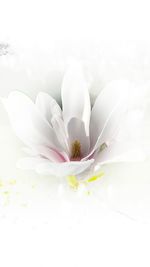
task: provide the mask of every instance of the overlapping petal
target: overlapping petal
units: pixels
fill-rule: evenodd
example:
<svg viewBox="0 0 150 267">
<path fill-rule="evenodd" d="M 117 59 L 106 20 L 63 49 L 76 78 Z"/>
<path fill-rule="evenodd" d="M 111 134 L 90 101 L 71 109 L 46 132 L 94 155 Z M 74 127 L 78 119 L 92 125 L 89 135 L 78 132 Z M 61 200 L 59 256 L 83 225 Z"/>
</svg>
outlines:
<svg viewBox="0 0 150 267">
<path fill-rule="evenodd" d="M 61 90 L 62 97 L 63 117 L 66 126 L 72 118 L 76 118 L 84 122 L 85 126 L 86 134 L 89 135 L 89 125 L 91 110 L 90 100 L 87 83 L 84 76 L 83 70 L 81 64 L 78 63 L 80 62 L 74 62 L 69 68 L 65 74 L 64 77 L 62 85 L 62 92 Z"/>
<path fill-rule="evenodd" d="M 64 122 L 60 116 L 55 115 L 55 112 L 54 115 L 53 115 L 51 120 L 51 124 L 53 128 L 59 142 L 64 149 L 64 150 L 69 156 L 69 142 L 67 134 L 67 129 L 65 127 Z"/>
<path fill-rule="evenodd" d="M 61 117 L 62 115 L 62 111 L 60 107 L 56 101 L 48 94 L 43 92 L 40 92 L 37 96 L 36 101 L 36 105 L 38 109 L 48 122 L 51 124 L 51 121 L 54 114 L 55 114 L 55 116 Z"/>
<path fill-rule="evenodd" d="M 2 99 L 2 100 L 7 111 L 13 128 L 16 134 L 27 146 L 35 148 L 39 146 L 47 146 L 54 149 L 58 149 L 60 152 L 62 149 L 59 143 L 54 131 L 48 122 L 39 111 L 36 106 L 27 96 L 20 92 L 15 92 L 11 93 L 7 99 Z"/>
<path fill-rule="evenodd" d="M 17 165 L 19 168 L 29 170 L 35 170 L 37 173 L 45 175 L 51 175 L 64 177 L 70 175 L 77 175 L 81 173 L 87 169 L 93 164 L 94 160 L 90 160 L 83 162 L 77 162 L 79 161 L 73 162 L 66 162 L 59 164 L 61 163 L 52 163 L 48 160 L 43 158 L 37 157 L 26 157 L 24 158 L 20 159 Z"/>
<path fill-rule="evenodd" d="M 90 169 L 94 171 L 94 167 L 114 162 L 144 160 L 145 156 L 142 147 L 127 141 L 121 142 L 115 140 L 115 136 L 123 122 L 124 116 L 127 109 L 128 95 L 132 85 L 126 81 L 116 81 L 112 82 L 105 88 L 102 91 L 96 100 L 91 112 L 90 98 L 87 83 L 85 79 L 82 67 L 79 62 L 74 62 L 67 71 L 64 77 L 62 87 L 62 105 L 63 111 L 54 99 L 49 95 L 45 93 L 39 93 L 34 104 L 29 98 L 20 92 L 14 92 L 10 94 L 8 98 L 2 100 L 8 112 L 12 126 L 16 134 L 24 143 L 27 147 L 25 149 L 29 156 L 19 161 L 18 166 L 24 169 L 33 169 L 38 173 L 46 175 L 62 176 L 75 175 L 79 177 L 86 174 Z M 72 157 L 72 146 L 75 141 L 78 145 L 77 148 L 79 156 Z"/>
<path fill-rule="evenodd" d="M 125 81 L 116 81 L 112 82 L 105 88 L 103 90 L 97 98 L 91 113 L 90 129 L 91 145 L 91 154 L 99 147 L 104 143 L 109 143 L 114 137 L 119 127 L 120 122 L 121 123 L 127 107 L 127 99 L 130 87 L 130 83 L 129 83 Z"/>
<path fill-rule="evenodd" d="M 141 145 L 134 144 L 130 142 L 123 142 L 115 141 L 108 147 L 101 152 L 97 154 L 95 160 L 94 164 L 97 165 L 101 165 L 118 162 L 129 162 L 144 161 L 146 158 L 146 153 L 144 153 L 143 148 Z"/>
<path fill-rule="evenodd" d="M 81 173 L 87 169 L 93 164 L 94 160 L 93 158 L 92 160 L 88 160 L 83 162 L 79 161 L 74 161 L 61 163 L 51 163 L 46 162 L 41 164 L 36 167 L 36 171 L 41 174 L 47 175 L 51 175 L 63 177 L 71 175 L 77 175 Z"/>
</svg>

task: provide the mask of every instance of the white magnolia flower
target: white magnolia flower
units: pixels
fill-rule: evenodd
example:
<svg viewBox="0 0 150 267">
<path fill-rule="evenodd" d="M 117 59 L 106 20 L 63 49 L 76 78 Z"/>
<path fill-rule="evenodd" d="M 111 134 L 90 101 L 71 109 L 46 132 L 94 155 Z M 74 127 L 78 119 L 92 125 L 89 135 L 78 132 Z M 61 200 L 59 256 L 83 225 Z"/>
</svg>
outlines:
<svg viewBox="0 0 150 267">
<path fill-rule="evenodd" d="M 130 161 L 138 159 L 144 156 L 133 145 L 128 142 L 120 142 L 116 140 L 117 134 L 123 122 L 123 117 L 125 113 L 130 85 L 128 82 L 113 82 L 104 88 L 96 100 L 92 109 L 91 107 L 88 86 L 84 76 L 83 70 L 80 64 L 76 63 L 69 68 L 64 77 L 61 90 L 62 104 L 62 109 L 54 99 L 49 95 L 45 93 L 39 93 L 34 104 L 27 96 L 20 92 L 16 91 L 11 93 L 8 97 L 2 100 L 7 111 L 13 128 L 16 134 L 26 146 L 24 149 L 29 156 L 20 160 L 18 166 L 24 169 L 33 169 L 38 173 L 46 175 L 64 176 L 74 175 L 80 178 L 99 169 L 103 164 L 119 161 Z"/>
</svg>

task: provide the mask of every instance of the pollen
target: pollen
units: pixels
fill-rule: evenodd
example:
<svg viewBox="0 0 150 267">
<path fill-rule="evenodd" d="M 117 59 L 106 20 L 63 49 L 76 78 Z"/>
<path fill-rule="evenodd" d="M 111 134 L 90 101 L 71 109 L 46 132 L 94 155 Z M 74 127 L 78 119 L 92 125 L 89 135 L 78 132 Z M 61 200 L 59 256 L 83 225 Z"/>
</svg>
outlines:
<svg viewBox="0 0 150 267">
<path fill-rule="evenodd" d="M 79 141 L 77 140 L 76 140 L 72 143 L 71 150 L 71 156 L 72 160 L 77 160 L 81 158 L 81 145 Z"/>
</svg>

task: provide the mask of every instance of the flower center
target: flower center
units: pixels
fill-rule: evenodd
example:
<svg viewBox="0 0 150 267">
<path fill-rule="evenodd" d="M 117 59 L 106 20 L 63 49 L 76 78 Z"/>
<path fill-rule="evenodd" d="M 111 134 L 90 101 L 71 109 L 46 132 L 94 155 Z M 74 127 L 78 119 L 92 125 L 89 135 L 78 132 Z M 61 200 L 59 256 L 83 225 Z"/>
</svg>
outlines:
<svg viewBox="0 0 150 267">
<path fill-rule="evenodd" d="M 81 157 L 81 145 L 79 141 L 77 140 L 76 140 L 72 143 L 71 150 L 71 159 L 74 160 L 79 160 Z"/>
</svg>

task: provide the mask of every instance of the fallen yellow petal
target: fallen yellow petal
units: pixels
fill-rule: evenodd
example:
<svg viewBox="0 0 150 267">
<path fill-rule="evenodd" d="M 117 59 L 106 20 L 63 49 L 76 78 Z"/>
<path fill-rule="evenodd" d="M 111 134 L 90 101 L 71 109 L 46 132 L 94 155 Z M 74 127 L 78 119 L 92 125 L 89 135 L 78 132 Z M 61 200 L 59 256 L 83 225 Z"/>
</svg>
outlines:
<svg viewBox="0 0 150 267">
<path fill-rule="evenodd" d="M 74 189 L 77 189 L 79 185 L 79 183 L 76 177 L 76 176 L 71 175 L 73 176 L 68 176 L 67 179 L 68 183 L 70 186 L 71 187 Z"/>
<path fill-rule="evenodd" d="M 91 183 L 89 182 L 93 182 L 99 179 L 103 176 L 104 176 L 104 172 L 102 172 L 98 173 L 98 174 L 91 177 L 84 181 L 80 181 L 80 183 L 77 179 L 75 175 L 74 177 L 73 175 L 67 177 L 67 179 L 69 186 L 75 190 L 77 190 L 80 184 L 85 184 L 86 186 L 86 182 Z"/>
<path fill-rule="evenodd" d="M 98 174 L 93 176 L 86 180 L 86 182 L 91 182 L 95 181 L 99 179 L 103 176 L 105 175 L 103 174 L 105 173 L 101 172 Z"/>
</svg>

